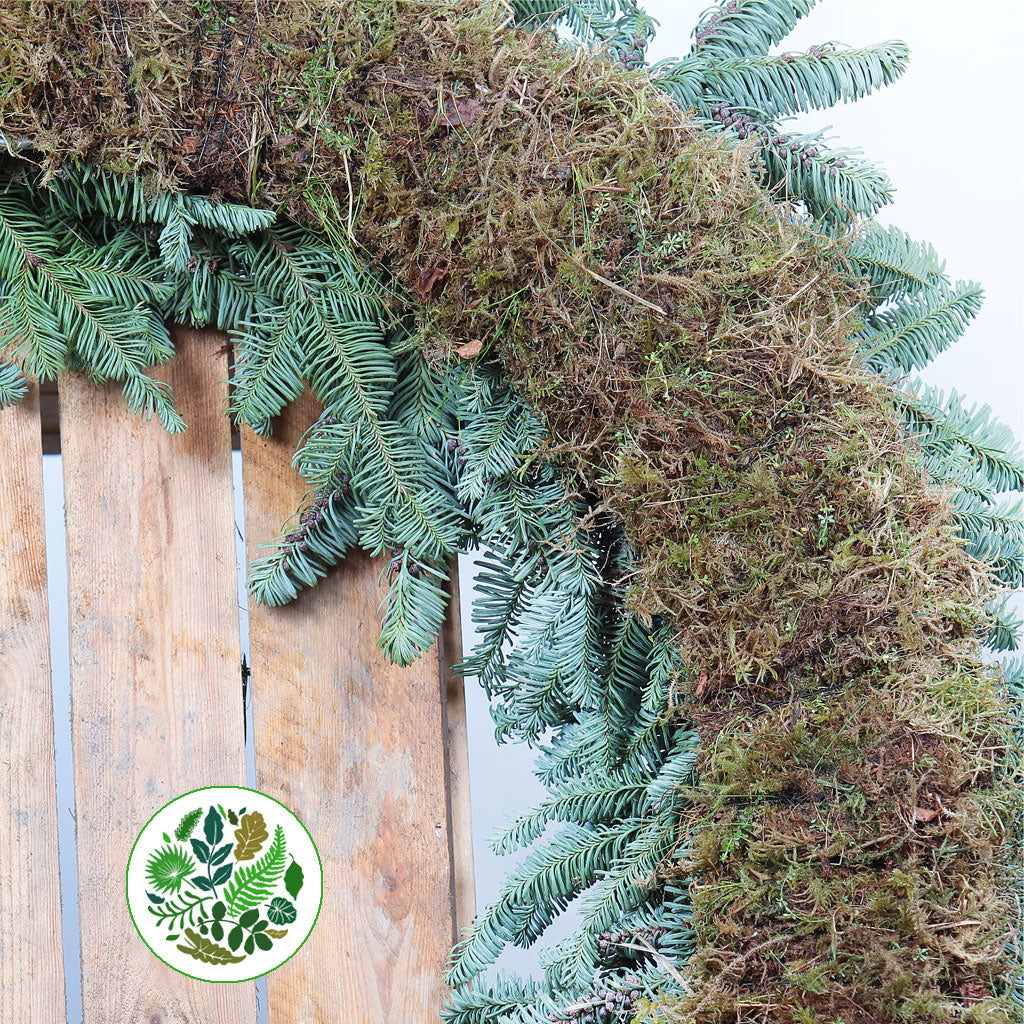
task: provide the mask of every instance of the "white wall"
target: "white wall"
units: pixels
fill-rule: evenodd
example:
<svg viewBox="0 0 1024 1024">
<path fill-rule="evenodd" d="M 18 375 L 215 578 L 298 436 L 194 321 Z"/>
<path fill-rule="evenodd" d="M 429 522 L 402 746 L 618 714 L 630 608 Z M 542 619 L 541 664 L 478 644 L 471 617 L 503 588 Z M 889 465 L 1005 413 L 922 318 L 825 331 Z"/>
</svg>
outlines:
<svg viewBox="0 0 1024 1024">
<path fill-rule="evenodd" d="M 988 405 L 1024 439 L 1024 305 L 1021 293 L 1024 252 L 1022 173 L 1024 151 L 1016 113 L 1022 89 L 1020 44 L 1024 19 L 1016 0 L 824 0 L 779 49 L 794 51 L 831 40 L 857 46 L 897 37 L 911 44 L 912 64 L 903 79 L 873 97 L 801 119 L 807 129 L 833 124 L 843 144 L 860 146 L 870 158 L 885 164 L 897 188 L 896 200 L 882 216 L 939 248 L 952 275 L 979 280 L 988 291 L 984 310 L 959 345 L 939 358 L 925 374 L 930 383 L 955 388 Z M 531 774 L 532 752 L 521 746 L 496 746 L 483 692 L 470 682 L 467 693 L 478 904 L 494 898 L 513 858 L 498 858 L 489 851 L 485 840 L 515 811 L 524 810 L 543 795 Z M 646 9 L 662 22 L 650 59 L 684 55 L 705 0 L 647 0 Z M 516 950 L 503 957 L 500 965 L 528 971 L 534 954 Z M 468 628 L 471 583 L 468 562 L 463 567 L 463 616 Z"/>
</svg>

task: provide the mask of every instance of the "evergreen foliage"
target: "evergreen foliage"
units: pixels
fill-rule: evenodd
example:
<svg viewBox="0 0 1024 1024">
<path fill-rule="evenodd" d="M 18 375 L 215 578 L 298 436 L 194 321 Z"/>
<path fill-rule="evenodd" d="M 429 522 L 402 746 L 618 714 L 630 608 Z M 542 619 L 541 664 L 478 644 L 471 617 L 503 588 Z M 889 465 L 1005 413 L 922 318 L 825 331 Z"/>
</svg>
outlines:
<svg viewBox="0 0 1024 1024">
<path fill-rule="evenodd" d="M 843 50 L 831 44 L 813 47 L 805 54 L 769 54 L 815 5 L 803 0 L 729 0 L 709 8 L 693 32 L 694 43 L 688 56 L 653 67 L 656 82 L 700 117 L 708 129 L 755 142 L 756 162 L 768 187 L 800 203 L 827 228 L 835 230 L 855 216 L 870 217 L 891 199 L 889 183 L 883 172 L 854 151 L 828 148 L 821 133 L 785 133 L 782 123 L 787 115 L 851 102 L 896 80 L 908 64 L 907 46 L 896 42 Z M 869 288 L 863 307 L 863 350 L 869 367 L 896 380 L 923 368 L 962 336 L 982 305 L 982 288 L 971 282 L 952 282 L 932 245 L 915 241 L 900 229 L 870 220 L 854 229 L 849 252 L 852 273 L 867 280 Z M 1009 481 L 1022 459 L 1010 432 L 984 410 L 969 427 L 982 471 L 1005 449 L 1000 486 L 1021 487 Z M 923 431 L 921 417 L 908 410 L 910 431 L 922 443 L 927 465 L 937 447 L 965 426 L 962 409 L 953 401 L 948 409 L 929 401 L 930 430 Z M 969 551 L 979 555 L 987 550 L 1000 565 L 1019 563 L 1024 555 L 1018 536 L 1004 531 L 996 544 L 975 516 L 958 516 L 957 522 Z M 994 638 L 999 649 L 1016 646 L 1015 635 L 993 606 Z M 542 4 L 518 6 L 521 23 L 535 25 L 552 12 Z M 577 30 L 576 38 L 587 45 L 599 37 Z M 936 478 L 958 488 L 958 479 L 947 474 Z M 567 10 L 559 9 L 557 16 L 576 28 Z M 905 382 L 913 392 L 922 388 L 914 379 Z M 618 10 L 613 5 L 603 12 L 608 19 Z M 953 502 L 961 506 L 967 499 L 958 495 Z"/>
<path fill-rule="evenodd" d="M 1008 812 L 996 758 L 1005 745 L 993 685 L 975 652 L 981 572 L 949 537 L 949 512 L 908 465 L 885 389 L 855 364 L 901 380 L 959 337 L 981 299 L 976 286 L 952 284 L 934 250 L 899 231 L 857 222 L 889 200 L 883 172 L 815 136 L 781 135 L 780 119 L 795 111 L 854 99 L 894 79 L 907 61 L 901 45 L 768 56 L 811 3 L 732 0 L 701 20 L 690 55 L 652 71 L 660 88 L 695 110 L 705 130 L 752 142 L 763 183 L 799 205 L 782 225 L 721 149 L 638 79 L 540 40 L 512 40 L 499 60 L 491 7 L 328 4 L 321 17 L 336 28 L 340 57 L 314 32 L 293 69 L 261 68 L 258 88 L 321 98 L 315 118 L 289 124 L 248 152 L 245 175 L 220 152 L 211 168 L 189 160 L 216 134 L 182 111 L 178 178 L 198 191 L 212 174 L 233 201 L 259 193 L 283 211 L 271 214 L 66 161 L 46 186 L 12 163 L 0 201 L 4 313 L 0 405 L 17 397 L 24 375 L 50 377 L 68 367 L 123 382 L 129 403 L 178 430 L 170 396 L 145 371 L 172 356 L 165 319 L 221 326 L 236 344 L 230 414 L 259 432 L 307 385 L 325 407 L 295 455 L 310 495 L 249 578 L 255 600 L 287 602 L 357 545 L 386 556 L 381 647 L 402 664 L 431 644 L 443 620 L 451 555 L 476 545 L 484 555 L 475 616 L 483 639 L 464 664 L 492 696 L 499 736 L 533 742 L 548 798 L 509 827 L 497 846 L 529 852 L 456 949 L 449 1021 L 620 1019 L 639 1010 L 723 1020 L 767 986 L 813 1016 L 830 988 L 874 1014 L 891 997 L 905 1017 L 921 999 L 945 1013 L 964 984 L 995 989 L 1006 956 L 1001 868 Z M 953 486 L 952 516 L 968 547 L 1010 585 L 1021 578 L 1020 450 L 991 415 L 911 384 L 896 401 L 932 477 Z M 515 3 L 525 25 L 558 18 L 584 42 L 603 44 L 627 69 L 641 64 L 651 21 L 631 2 Z M 578 933 L 543 954 L 544 980 L 480 979 L 507 945 L 531 946 L 572 902 L 581 908 Z M 147 146 L 113 115 L 84 156 L 166 174 L 169 146 Z M 963 905 L 982 925 L 965 935 L 934 901 L 968 879 Z M 261 32 L 283 51 L 300 9 L 268 10 Z M 778 914 L 790 905 L 827 904 L 838 926 Z M 1014 625 L 996 611 L 993 645 L 1010 646 Z M 810 220 L 849 241 L 844 264 Z M 838 326 L 858 301 L 862 329 L 851 339 Z M 803 955 L 816 964 L 804 978 L 776 967 Z M 3 126 L 32 134 L 33 108 Z M 59 126 L 84 114 L 58 106 L 46 114 Z M 572 95 L 530 84 L 562 81 L 572 67 Z M 356 176 L 348 220 L 336 198 Z M 1003 993 L 992 991 L 992 1020 L 1005 1020 Z M 934 794 L 937 806 L 906 804 L 909 793 Z"/>
</svg>

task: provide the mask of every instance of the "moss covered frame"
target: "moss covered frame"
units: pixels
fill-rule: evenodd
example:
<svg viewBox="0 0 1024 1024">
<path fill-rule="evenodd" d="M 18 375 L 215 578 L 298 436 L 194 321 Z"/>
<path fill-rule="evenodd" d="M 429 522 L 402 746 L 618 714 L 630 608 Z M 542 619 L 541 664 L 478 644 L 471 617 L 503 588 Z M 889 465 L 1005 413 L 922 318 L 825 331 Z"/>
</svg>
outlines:
<svg viewBox="0 0 1024 1024">
<path fill-rule="evenodd" d="M 1020 804 L 1015 737 L 1000 675 L 980 657 L 988 574 L 956 540 L 945 496 L 927 482 L 883 384 L 862 367 L 853 341 L 860 295 L 841 242 L 817 236 L 752 182 L 744 153 L 704 133 L 640 74 L 559 45 L 552 34 L 511 31 L 502 4 L 352 0 L 227 3 L 212 16 L 187 0 L 158 5 L 24 2 L 0 12 L 0 33 L 8 68 L 1 122 L 14 178 L 45 187 L 85 164 L 142 180 L 150 196 L 182 191 L 275 211 L 357 254 L 386 282 L 379 300 L 434 367 L 495 364 L 545 427 L 531 463 L 555 465 L 586 508 L 586 530 L 606 516 L 621 526 L 625 551 L 609 561 L 603 583 L 639 622 L 663 624 L 681 661 L 665 713 L 693 725 L 701 746 L 674 837 L 655 872 L 689 889 L 695 938 L 685 986 L 647 1007 L 654 1016 L 691 1021 L 1010 1021 L 1014 898 L 1009 845 Z M 469 980 L 472 933 L 455 957 L 453 980 Z M 314 431 L 331 432 L 331 403 Z"/>
</svg>

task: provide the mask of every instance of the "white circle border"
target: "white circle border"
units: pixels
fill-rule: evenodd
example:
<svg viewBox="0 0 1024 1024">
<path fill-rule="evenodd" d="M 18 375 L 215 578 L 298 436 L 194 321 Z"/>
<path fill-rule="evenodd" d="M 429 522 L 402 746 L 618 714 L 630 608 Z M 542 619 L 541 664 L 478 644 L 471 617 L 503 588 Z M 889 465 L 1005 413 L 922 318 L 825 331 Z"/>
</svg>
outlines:
<svg viewBox="0 0 1024 1024">
<path fill-rule="evenodd" d="M 290 960 L 306 942 L 318 919 L 323 901 L 323 868 L 319 853 L 306 826 L 285 804 L 257 790 L 235 785 L 201 787 L 182 793 L 160 808 L 144 825 L 133 843 L 126 869 L 126 901 L 135 930 L 153 955 L 177 972 L 197 980 L 213 983 L 239 983 L 264 976 Z M 172 835 L 182 816 L 182 802 L 224 805 L 241 801 L 247 811 L 260 810 L 271 834 L 278 823 L 286 829 L 286 852 L 297 860 L 303 871 L 303 887 L 294 903 L 298 912 L 285 940 L 277 940 L 270 951 L 256 949 L 241 962 L 208 966 L 176 949 L 177 942 L 167 942 L 167 929 L 158 929 L 147 909 L 152 905 L 146 894 L 145 863 L 150 853 L 163 843 L 162 833 Z M 280 882 L 272 895 L 286 895 Z M 199 972 L 204 970 L 216 973 L 216 977 L 207 977 Z M 238 794 L 245 794 L 242 801 L 237 800 Z M 225 832 L 232 827 L 225 821 Z M 227 799 L 217 794 L 232 794 Z M 306 898 L 315 892 L 317 899 Z M 282 947 L 288 954 L 281 955 Z"/>
</svg>

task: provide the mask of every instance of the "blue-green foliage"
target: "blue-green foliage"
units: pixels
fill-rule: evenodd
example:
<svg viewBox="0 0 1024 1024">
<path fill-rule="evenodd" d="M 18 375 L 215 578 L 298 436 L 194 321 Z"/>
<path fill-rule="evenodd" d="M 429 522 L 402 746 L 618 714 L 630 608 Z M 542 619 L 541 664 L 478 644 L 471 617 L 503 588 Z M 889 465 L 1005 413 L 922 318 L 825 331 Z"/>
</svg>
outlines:
<svg viewBox="0 0 1024 1024">
<path fill-rule="evenodd" d="M 512 0 L 511 7 L 516 24 L 526 28 L 563 27 L 578 41 L 586 45 L 600 44 L 628 66 L 640 66 L 644 60 L 644 50 L 655 29 L 656 23 L 635 0 Z"/>
<path fill-rule="evenodd" d="M 473 616 L 481 638 L 461 669 L 479 678 L 491 699 L 499 738 L 529 741 L 539 749 L 536 772 L 549 794 L 495 840 L 500 851 L 527 850 L 494 905 L 483 911 L 456 950 L 447 1020 L 456 1024 L 594 1017 L 625 1018 L 638 997 L 671 990 L 692 947 L 688 893 L 664 870 L 678 856 L 698 742 L 674 709 L 673 692 L 686 674 L 663 623 L 642 621 L 624 607 L 631 555 L 623 534 L 576 481 L 543 457 L 544 428 L 487 361 L 438 367 L 423 360 L 411 321 L 395 317 L 401 301 L 363 267 L 340 231 L 315 232 L 255 210 L 189 195 L 150 196 L 138 181 L 82 167 L 40 187 L 12 173 L 0 196 L 0 407 L 22 397 L 28 377 L 50 379 L 69 367 L 98 380 L 120 380 L 130 406 L 181 430 L 170 392 L 146 371 L 174 355 L 165 322 L 212 324 L 230 333 L 234 351 L 229 410 L 234 420 L 266 435 L 280 412 L 309 387 L 324 407 L 294 455 L 309 495 L 249 573 L 254 601 L 288 602 L 356 547 L 384 556 L 381 648 L 405 665 L 432 644 L 444 620 L 452 556 L 476 548 L 481 565 Z M 825 230 L 846 233 L 852 277 L 866 281 L 860 337 L 867 364 L 896 384 L 907 427 L 931 476 L 952 489 L 954 513 L 966 545 L 1011 586 L 1021 583 L 1023 542 L 1021 453 L 1009 432 L 989 414 L 904 379 L 958 339 L 981 303 L 977 286 L 951 282 L 933 248 L 867 219 L 891 198 L 886 174 L 851 150 L 828 146 L 821 133 L 795 134 L 784 125 L 789 114 L 854 100 L 896 78 L 907 62 L 901 43 L 849 50 L 826 46 L 797 55 L 770 55 L 812 5 L 812 0 L 729 0 L 702 17 L 689 55 L 651 70 L 656 81 L 711 130 L 750 143 L 763 180 Z M 512 7 L 523 25 L 561 24 L 582 43 L 604 45 L 628 67 L 642 65 L 653 23 L 632 0 L 516 0 Z M 542 952 L 543 981 L 480 977 L 508 945 L 531 946 L 572 903 L 581 916 L 573 937 Z M 993 647 L 1013 647 L 1017 627 L 1005 606 L 993 608 Z"/>
<path fill-rule="evenodd" d="M 0 409 L 20 401 L 26 394 L 28 390 L 28 382 L 23 372 L 17 364 L 5 359 L 0 361 Z"/>
<path fill-rule="evenodd" d="M 526 738 L 540 747 L 536 771 L 549 796 L 515 820 L 493 841 L 497 852 L 531 851 L 510 874 L 498 899 L 479 916 L 456 950 L 449 980 L 456 986 L 444 1016 L 452 1024 L 537 1020 L 630 1019 L 621 992 L 670 993 L 692 948 L 687 891 L 666 879 L 665 868 L 679 852 L 680 822 L 697 752 L 696 738 L 671 713 L 673 686 L 686 672 L 657 623 L 645 625 L 623 610 L 616 573 L 628 571 L 629 555 L 622 538 L 566 533 L 554 495 L 555 520 L 534 536 L 509 504 L 515 535 L 482 557 L 473 618 L 481 639 L 462 669 L 478 676 L 492 699 L 498 738 Z M 652 68 L 657 82 L 692 111 L 706 128 L 755 142 L 755 155 L 767 186 L 799 204 L 828 231 L 847 231 L 851 276 L 866 281 L 861 340 L 867 365 L 903 388 L 900 399 L 908 427 L 933 478 L 951 487 L 954 513 L 967 547 L 1011 587 L 1021 584 L 1024 525 L 1020 497 L 1006 492 L 1022 486 L 1021 453 L 1009 431 L 984 410 L 967 410 L 958 395 L 948 399 L 902 379 L 957 341 L 981 305 L 978 286 L 950 280 L 934 247 L 868 219 L 892 198 L 886 173 L 851 150 L 829 146 L 821 133 L 796 134 L 780 125 L 785 115 L 856 99 L 894 80 L 907 65 L 907 47 L 897 43 L 853 50 L 819 46 L 801 55 L 769 55 L 813 5 L 813 0 L 732 0 L 709 9 L 698 26 L 690 55 Z M 581 919 L 571 938 L 540 953 L 543 981 L 480 977 L 507 945 L 530 946 L 571 902 Z M 580 4 L 517 3 L 520 20 L 533 26 L 557 13 L 585 45 L 602 39 L 572 20 Z M 575 541 L 576 570 L 553 574 L 536 554 L 552 530 Z M 991 644 L 996 650 L 1014 646 L 1018 625 L 1002 601 L 992 608 Z M 496 436 L 512 432 L 499 417 L 490 427 Z M 610 3 L 603 8 L 609 19 L 621 10 Z"/>
<path fill-rule="evenodd" d="M 782 197 L 803 204 L 812 217 L 834 230 L 848 226 L 852 217 L 871 216 L 892 200 L 889 178 L 880 167 L 864 159 L 859 150 L 832 145 L 823 131 L 795 132 L 785 125 L 792 115 L 854 101 L 896 80 L 904 71 L 910 58 L 905 44 L 891 41 L 867 47 L 845 48 L 830 44 L 812 47 L 804 53 L 769 53 L 814 6 L 810 0 L 734 0 L 710 7 L 695 30 L 691 51 L 682 58 L 660 62 L 651 69 L 656 83 L 696 116 L 707 129 L 754 143 L 754 159 L 766 186 Z"/>
<path fill-rule="evenodd" d="M 144 373 L 146 368 L 166 361 L 173 354 L 168 331 L 158 311 L 170 293 L 162 279 L 160 264 L 137 235 L 111 224 L 98 238 L 83 224 L 78 231 L 61 216 L 58 202 L 11 180 L 0 192 L 0 349 L 22 373 L 41 380 L 53 380 L 69 366 L 84 371 L 93 382 L 121 381 L 128 406 L 148 416 L 156 414 L 168 430 L 177 431 L 185 426 L 174 408 L 169 389 Z M 6 371 L 6 402 L 20 385 Z"/>
</svg>

